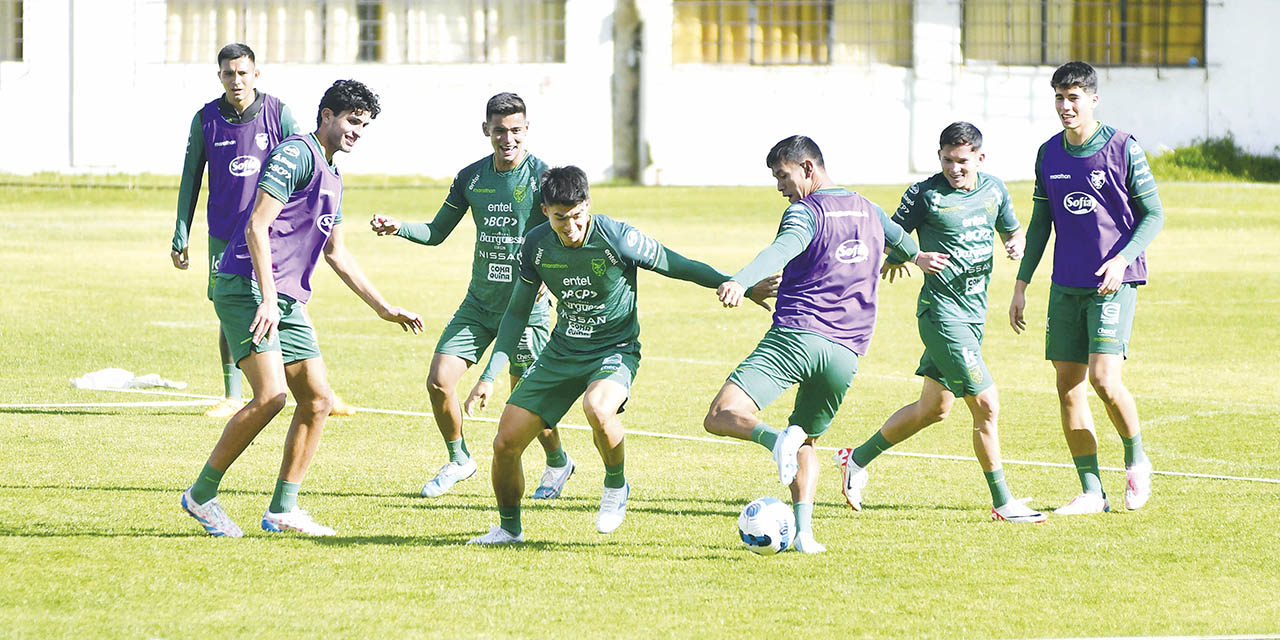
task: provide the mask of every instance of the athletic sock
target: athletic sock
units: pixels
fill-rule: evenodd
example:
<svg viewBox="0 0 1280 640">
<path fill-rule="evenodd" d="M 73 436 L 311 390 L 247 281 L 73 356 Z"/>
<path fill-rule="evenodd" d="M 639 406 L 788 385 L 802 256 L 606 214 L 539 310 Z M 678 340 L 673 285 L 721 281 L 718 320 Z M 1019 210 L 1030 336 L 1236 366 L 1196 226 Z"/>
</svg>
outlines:
<svg viewBox="0 0 1280 640">
<path fill-rule="evenodd" d="M 217 470 L 206 463 L 190 490 L 192 497 L 197 504 L 204 504 L 216 497 L 221 479 L 223 478 L 225 471 Z"/>
<path fill-rule="evenodd" d="M 522 531 L 521 520 L 521 510 L 520 506 L 506 507 L 499 506 L 500 527 L 506 531 L 514 535 L 520 535 Z"/>
<path fill-rule="evenodd" d="M 772 451 L 781 432 L 778 430 L 764 423 L 760 423 L 753 428 L 750 439 L 754 442 L 760 444 L 770 451 Z"/>
<path fill-rule="evenodd" d="M 999 468 L 989 472 L 984 472 L 985 477 L 992 497 L 993 507 L 998 508 L 1003 506 L 1012 500 L 1012 496 L 1006 485 L 1002 468 Z"/>
<path fill-rule="evenodd" d="M 860 467 L 864 468 L 879 455 L 893 446 L 882 434 L 878 429 L 865 443 L 854 449 L 852 456 L 855 463 Z"/>
<path fill-rule="evenodd" d="M 568 457 L 562 446 L 553 452 L 548 450 L 546 453 L 546 464 L 548 467 L 561 468 L 568 464 Z"/>
<path fill-rule="evenodd" d="M 1147 457 L 1143 449 L 1141 437 L 1141 433 L 1137 433 L 1132 438 L 1128 438 L 1121 436 L 1124 448 L 1124 458 L 1126 468 L 1147 461 Z"/>
<path fill-rule="evenodd" d="M 626 482 L 624 469 L 625 465 L 625 461 L 613 466 L 605 465 L 604 487 L 617 489 L 625 486 Z"/>
<path fill-rule="evenodd" d="M 793 510 L 796 522 L 796 536 L 811 529 L 812 514 L 814 505 L 812 503 L 796 502 L 793 506 Z"/>
<path fill-rule="evenodd" d="M 1097 453 L 1083 456 L 1072 457 L 1080 479 L 1083 492 L 1087 493 L 1104 494 L 1100 479 L 1100 473 L 1097 460 Z"/>
<path fill-rule="evenodd" d="M 278 479 L 273 494 L 268 510 L 273 513 L 286 513 L 292 511 L 296 506 L 300 483 L 290 482 Z"/>
<path fill-rule="evenodd" d="M 242 383 L 240 370 L 233 364 L 223 364 L 224 390 L 224 397 L 229 398 L 242 399 Z"/>
<path fill-rule="evenodd" d="M 469 453 L 466 449 L 464 439 L 462 438 L 457 440 L 445 442 L 448 452 L 450 461 L 459 464 L 465 463 L 470 458 Z"/>
</svg>

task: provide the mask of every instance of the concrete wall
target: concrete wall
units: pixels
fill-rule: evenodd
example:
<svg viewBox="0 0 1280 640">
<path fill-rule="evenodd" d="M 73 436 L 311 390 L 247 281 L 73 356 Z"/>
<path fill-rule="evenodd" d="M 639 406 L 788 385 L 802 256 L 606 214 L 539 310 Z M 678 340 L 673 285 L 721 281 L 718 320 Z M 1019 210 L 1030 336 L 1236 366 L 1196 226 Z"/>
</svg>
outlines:
<svg viewBox="0 0 1280 640">
<path fill-rule="evenodd" d="M 423 175 L 444 178 L 490 151 L 480 131 L 485 99 L 503 89 L 519 92 L 530 103 L 531 150 L 553 164 L 579 164 L 594 178 L 639 176 L 647 184 L 771 184 L 762 158 L 774 141 L 797 132 L 818 140 L 834 178 L 846 184 L 901 182 L 936 170 L 936 136 L 943 126 L 960 118 L 976 123 L 987 136 L 988 169 L 1008 179 L 1029 179 L 1037 146 L 1058 129 L 1048 80 L 1053 68 L 964 65 L 960 52 L 960 0 L 915 0 L 913 67 L 674 65 L 671 60 L 671 0 L 567 0 L 565 64 L 485 65 L 263 64 L 259 89 L 280 96 L 308 126 L 323 90 L 336 78 L 360 78 L 381 94 L 385 110 L 355 153 L 340 160 L 344 171 Z M 164 64 L 166 10 L 161 0 L 38 0 L 25 3 L 25 62 L 0 62 L 0 111 L 19 152 L 0 156 L 0 171 L 149 172 L 174 174 L 180 169 L 187 128 L 196 108 L 219 94 L 215 63 Z M 1280 20 L 1280 1 L 1235 0 L 1208 4 L 1207 68 L 1132 68 L 1101 71 L 1099 119 L 1134 133 L 1150 151 L 1229 133 L 1253 152 L 1274 153 L 1280 146 L 1280 130 L 1271 123 L 1280 88 L 1263 73 L 1278 45 L 1266 30 Z"/>
</svg>

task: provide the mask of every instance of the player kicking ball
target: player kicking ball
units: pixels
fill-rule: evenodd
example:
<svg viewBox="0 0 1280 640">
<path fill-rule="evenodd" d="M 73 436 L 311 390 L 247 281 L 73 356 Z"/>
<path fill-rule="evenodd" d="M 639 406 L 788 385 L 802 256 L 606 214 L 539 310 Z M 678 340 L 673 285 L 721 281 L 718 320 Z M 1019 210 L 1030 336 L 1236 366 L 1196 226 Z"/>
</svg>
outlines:
<svg viewBox="0 0 1280 640">
<path fill-rule="evenodd" d="M 791 204 L 784 212 L 775 241 L 716 291 L 725 307 L 739 306 L 747 284 L 782 270 L 772 325 L 753 352 L 732 372 L 709 407 L 703 426 L 709 433 L 757 442 L 772 452 L 781 483 L 790 487 L 796 523 L 795 550 L 818 554 L 826 548 L 816 541 L 811 524 L 818 472 L 815 441 L 828 429 L 857 370 L 858 358 L 866 352 L 874 329 L 880 257 L 887 246 L 904 259 L 914 259 L 924 270 L 937 270 L 938 256 L 919 253 L 915 242 L 876 205 L 860 195 L 835 185 L 827 174 L 820 149 L 808 136 L 793 136 L 776 143 L 765 159 L 779 190 Z M 760 421 L 755 415 L 793 385 L 800 385 L 788 427 L 781 431 Z"/>
<path fill-rule="evenodd" d="M 542 176 L 542 208 L 549 222 L 531 230 L 520 250 L 519 279 L 499 328 L 494 355 L 499 367 L 514 352 L 542 284 L 557 298 L 557 320 L 548 344 L 510 394 L 493 443 L 492 480 L 499 513 L 499 525 L 466 544 L 497 545 L 524 542 L 520 505 L 525 485 L 521 457 L 530 442 L 547 427 L 557 423 L 579 396 L 605 469 L 604 485 L 595 526 L 604 535 L 615 531 L 625 519 L 630 486 L 625 477 L 623 429 L 618 414 L 622 412 L 641 359 L 637 305 L 637 271 L 638 267 L 714 289 L 729 276 L 706 264 L 683 257 L 627 224 L 590 211 L 589 185 L 584 171 L 574 166 L 551 168 Z"/>
<path fill-rule="evenodd" d="M 292 392 L 297 404 L 285 442 L 283 459 L 273 495 L 260 523 L 263 531 L 295 531 L 314 536 L 334 536 L 335 529 L 318 523 L 297 505 L 298 490 L 315 453 L 333 400 L 327 373 L 305 306 L 311 295 L 310 278 L 321 254 L 348 287 L 383 318 L 417 334 L 423 326 L 419 315 L 388 304 L 369 281 L 343 243 L 341 206 L 343 181 L 332 161 L 338 151 L 350 152 L 380 110 L 377 96 L 360 82 L 340 79 L 325 92 L 318 110 L 316 132 L 290 136 L 272 151 L 259 180 L 256 204 L 235 231 L 220 264 L 214 290 L 214 305 L 236 362 L 250 382 L 254 398 L 230 418 L 195 483 L 182 494 L 179 504 L 213 536 L 240 537 L 244 534 L 216 500 L 220 482 L 229 467 L 285 405 L 287 390 Z"/>
<path fill-rule="evenodd" d="M 862 491 L 868 481 L 867 467 L 878 455 L 930 425 L 945 419 L 957 397 L 964 398 L 973 419 L 972 444 L 992 496 L 992 520 L 1031 523 L 1045 522 L 1045 515 L 1012 498 L 1004 479 L 997 428 L 998 394 L 981 353 L 987 306 L 987 291 L 994 262 L 993 238 L 998 232 L 1009 260 L 1021 259 L 1025 242 L 1004 183 L 994 176 L 978 171 L 984 159 L 981 131 L 967 122 L 955 122 L 941 131 L 939 154 L 942 171 L 908 188 L 893 218 L 906 232 L 917 231 L 922 251 L 937 255 L 944 269 L 925 275 L 916 310 L 918 330 L 925 349 L 915 374 L 923 377 L 920 399 L 897 410 L 870 439 L 857 448 L 838 450 L 836 458 L 843 471 L 841 489 L 851 509 L 861 511 Z M 892 283 L 896 277 L 910 274 L 905 265 L 888 262 L 881 271 Z"/>
</svg>

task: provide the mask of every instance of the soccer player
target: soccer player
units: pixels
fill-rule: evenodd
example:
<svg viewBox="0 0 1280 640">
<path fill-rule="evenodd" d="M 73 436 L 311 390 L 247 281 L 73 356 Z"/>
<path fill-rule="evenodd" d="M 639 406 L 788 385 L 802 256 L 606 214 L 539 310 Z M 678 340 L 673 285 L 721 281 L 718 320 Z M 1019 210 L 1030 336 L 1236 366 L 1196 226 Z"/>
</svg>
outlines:
<svg viewBox="0 0 1280 640">
<path fill-rule="evenodd" d="M 625 476 L 623 432 L 618 414 L 623 410 L 641 359 L 637 305 L 637 268 L 642 268 L 713 289 L 729 276 L 703 263 L 685 258 L 627 224 L 590 211 L 589 187 L 585 173 L 575 166 L 549 169 L 542 178 L 542 208 L 549 221 L 531 230 L 520 250 L 520 277 L 500 325 L 494 354 L 498 367 L 514 352 L 540 288 L 545 285 L 558 300 L 556 325 L 547 345 L 510 394 L 494 440 L 492 479 L 501 523 L 467 544 L 497 545 L 524 542 L 520 504 L 524 483 L 521 455 L 533 438 L 547 427 L 556 424 L 578 397 L 583 396 L 583 409 L 605 467 L 604 487 L 595 525 L 599 533 L 613 533 L 624 521 L 630 488 Z"/>
<path fill-rule="evenodd" d="M 968 122 L 957 122 L 945 127 L 940 136 L 938 153 L 942 171 L 907 189 L 893 218 L 906 232 L 917 231 L 921 250 L 938 253 L 946 267 L 942 271 L 925 275 L 916 310 L 918 330 L 925 349 L 915 374 L 923 377 L 923 386 L 918 400 L 897 410 L 861 447 L 838 450 L 837 459 L 843 470 L 842 491 L 853 510 L 861 510 L 862 490 L 867 482 L 867 467 L 879 454 L 947 416 L 957 396 L 963 398 L 973 418 L 972 443 L 992 496 L 991 519 L 1012 522 L 1044 522 L 1044 515 L 1013 499 L 1004 480 L 997 429 L 998 393 L 981 354 L 987 306 L 987 291 L 993 266 L 993 238 L 998 232 L 1009 260 L 1020 259 L 1026 242 L 1003 181 L 979 170 L 984 160 L 981 131 Z M 886 264 L 881 271 L 892 282 L 897 275 L 910 275 L 905 265 Z"/>
<path fill-rule="evenodd" d="M 712 434 L 750 440 L 772 451 L 782 484 L 789 485 L 797 525 L 795 549 L 807 553 L 822 553 L 826 548 L 815 540 L 811 523 L 818 471 L 814 447 L 817 439 L 828 429 L 857 370 L 858 357 L 865 354 L 874 328 L 880 255 L 889 247 L 894 256 L 912 260 L 929 273 L 938 271 L 945 263 L 939 255 L 919 252 L 915 242 L 874 203 L 833 183 L 826 172 L 821 151 L 812 139 L 794 135 L 775 144 L 765 159 L 781 193 L 789 201 L 773 243 L 718 288 L 717 295 L 726 307 L 741 304 L 745 284 L 782 270 L 772 325 L 753 352 L 733 371 L 711 403 L 703 427 Z M 760 421 L 755 415 L 795 384 L 800 385 L 788 427 L 781 431 Z"/>
<path fill-rule="evenodd" d="M 1144 152 L 1133 136 L 1096 121 L 1094 113 L 1099 102 L 1096 71 L 1087 63 L 1075 61 L 1059 66 L 1052 77 L 1056 108 L 1063 129 L 1040 147 L 1037 158 L 1032 217 L 1027 230 L 1026 254 L 1019 269 L 1009 312 L 1011 325 L 1018 334 L 1025 329 L 1026 290 L 1053 230 L 1055 236 L 1053 265 L 1047 312 L 1045 356 L 1054 365 L 1063 431 L 1083 488 L 1081 493 L 1054 513 L 1066 515 L 1105 512 L 1111 508 L 1102 487 L 1097 458 L 1097 442 L 1086 393 L 1086 375 L 1123 442 L 1127 484 L 1124 499 L 1127 509 L 1140 509 L 1150 498 L 1152 465 L 1143 449 L 1135 400 L 1121 380 L 1121 368 L 1127 355 L 1139 285 L 1147 283 L 1145 250 L 1163 225 L 1162 205 Z"/>
<path fill-rule="evenodd" d="M 224 88 L 224 94 L 204 105 L 192 118 L 180 186 L 175 229 L 171 245 L 171 258 L 176 269 L 189 269 L 188 242 L 206 163 L 209 171 L 209 193 L 206 204 L 208 231 L 208 298 L 213 299 L 214 279 L 223 252 L 237 224 L 252 208 L 261 167 L 269 152 L 284 138 L 297 132 L 299 127 L 290 109 L 275 97 L 254 89 L 260 74 L 253 49 L 241 42 L 225 45 L 218 53 L 218 77 Z M 224 385 L 224 398 L 204 413 L 209 417 L 228 418 L 242 407 L 241 375 L 231 358 L 231 353 L 220 327 L 218 338 Z M 352 415 L 355 409 L 335 398 L 334 415 Z"/>
<path fill-rule="evenodd" d="M 316 131 L 308 135 L 292 135 L 272 150 L 258 183 L 258 194 L 253 211 L 238 224 L 220 264 L 214 286 L 214 304 L 233 356 L 251 384 L 254 398 L 231 418 L 194 484 L 181 495 L 181 506 L 213 536 L 241 537 L 242 531 L 227 515 L 215 496 L 224 473 L 259 433 L 284 408 L 287 388 L 298 402 L 286 439 L 278 481 L 260 526 L 267 531 L 292 530 L 315 536 L 334 535 L 334 529 L 315 522 L 297 503 L 298 490 L 316 450 L 333 398 L 315 335 L 305 308 L 311 294 L 310 278 L 321 253 L 346 285 L 383 318 L 417 334 L 423 325 L 419 315 L 388 304 L 369 281 L 343 243 L 341 202 L 343 181 L 332 161 L 338 151 L 350 152 L 380 110 L 378 97 L 364 85 L 354 80 L 338 80 L 325 92 L 318 110 Z"/>
<path fill-rule="evenodd" d="M 470 208 L 476 229 L 476 241 L 469 287 L 462 303 L 442 333 L 430 365 L 427 384 L 435 422 L 445 442 L 449 459 L 420 491 L 424 497 L 437 497 L 449 491 L 455 484 L 474 475 L 477 466 L 466 445 L 463 430 L 464 414 L 485 406 L 498 370 L 487 366 L 463 407 L 456 392 L 459 380 L 470 366 L 477 363 L 497 334 L 498 325 L 510 299 L 516 280 L 517 254 L 527 232 L 546 220 L 542 212 L 539 180 L 548 165 L 524 149 L 529 128 L 524 101 L 515 93 L 500 93 L 489 99 L 482 129 L 495 151 L 460 171 L 431 223 L 405 223 L 376 214 L 370 224 L 379 235 L 394 234 L 420 244 L 437 245 L 445 240 Z M 576 466 L 564 450 L 553 422 L 538 436 L 546 455 L 546 467 L 533 499 L 557 498 Z M 512 387 L 548 341 L 550 316 L 549 300 L 539 293 L 509 370 Z"/>
</svg>

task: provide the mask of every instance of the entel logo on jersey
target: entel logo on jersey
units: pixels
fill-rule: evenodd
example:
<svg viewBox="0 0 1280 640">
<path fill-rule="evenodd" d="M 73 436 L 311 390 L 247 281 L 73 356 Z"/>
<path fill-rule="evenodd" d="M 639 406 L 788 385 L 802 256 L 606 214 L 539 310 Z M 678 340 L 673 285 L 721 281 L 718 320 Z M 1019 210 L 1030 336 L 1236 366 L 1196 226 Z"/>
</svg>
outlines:
<svg viewBox="0 0 1280 640">
<path fill-rule="evenodd" d="M 835 253 L 835 257 L 839 262 L 847 264 L 854 263 L 860 263 L 864 261 L 868 258 L 869 252 L 865 245 L 858 238 L 845 241 L 838 246 Z"/>
<path fill-rule="evenodd" d="M 257 174 L 261 168 L 261 163 L 259 159 L 253 156 L 244 155 L 233 158 L 228 165 L 228 171 L 233 175 L 239 177 L 243 177 Z"/>
<path fill-rule="evenodd" d="M 327 236 L 331 234 L 336 218 L 335 214 L 324 214 L 317 218 L 316 223 L 318 228 Z"/>
<path fill-rule="evenodd" d="M 1063 203 L 1064 208 L 1070 213 L 1074 215 L 1084 215 L 1093 212 L 1097 206 L 1097 202 L 1092 195 L 1081 192 L 1073 192 L 1064 196 Z"/>
</svg>

